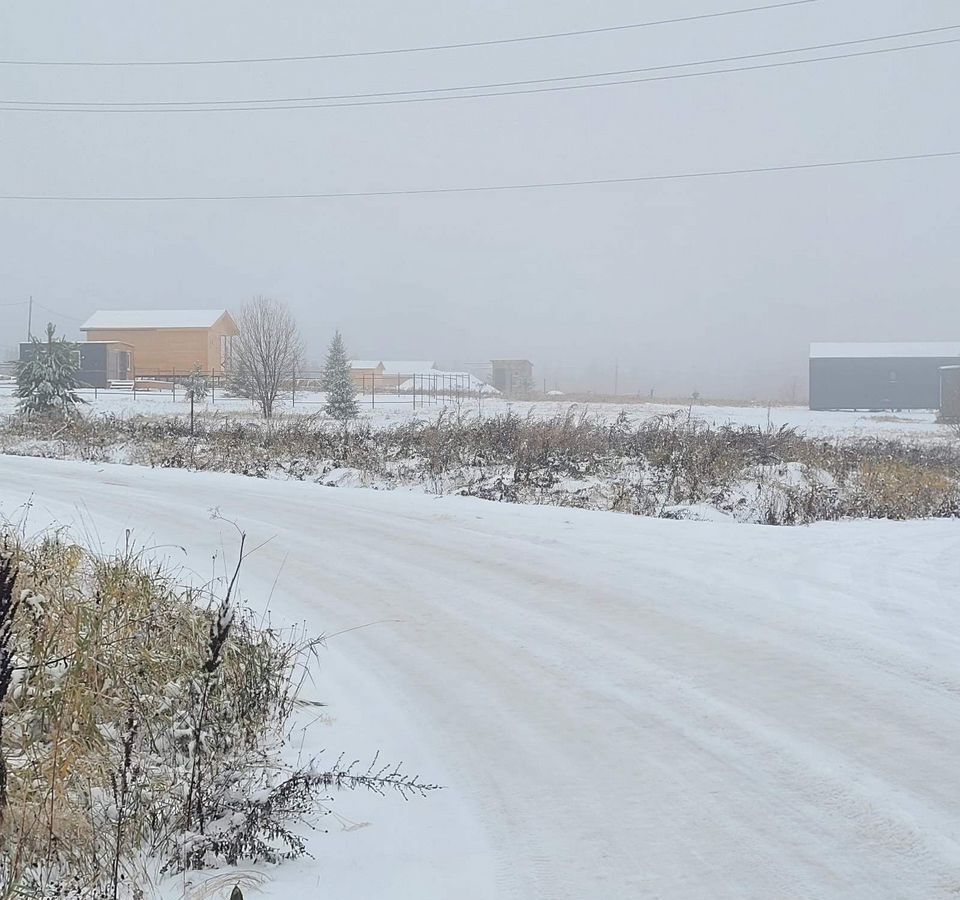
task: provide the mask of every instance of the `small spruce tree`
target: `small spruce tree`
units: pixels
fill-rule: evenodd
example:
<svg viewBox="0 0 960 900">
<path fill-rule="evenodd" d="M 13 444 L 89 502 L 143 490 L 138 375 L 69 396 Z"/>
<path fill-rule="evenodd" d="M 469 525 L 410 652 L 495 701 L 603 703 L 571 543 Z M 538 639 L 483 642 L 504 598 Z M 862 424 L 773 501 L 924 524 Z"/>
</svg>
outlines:
<svg viewBox="0 0 960 900">
<path fill-rule="evenodd" d="M 356 390 L 353 380 L 349 361 L 340 332 L 336 331 L 329 347 L 322 378 L 322 387 L 326 394 L 325 412 L 332 418 L 344 423 L 357 417 L 359 412 L 356 397 Z"/>
<path fill-rule="evenodd" d="M 55 328 L 51 322 L 46 328 L 46 342 L 32 337 L 30 357 L 18 362 L 16 368 L 16 389 L 15 394 L 18 399 L 18 410 L 28 416 L 67 416 L 75 413 L 79 405 L 86 402 L 75 392 L 80 386 L 78 365 L 75 344 L 55 336 Z"/>
</svg>

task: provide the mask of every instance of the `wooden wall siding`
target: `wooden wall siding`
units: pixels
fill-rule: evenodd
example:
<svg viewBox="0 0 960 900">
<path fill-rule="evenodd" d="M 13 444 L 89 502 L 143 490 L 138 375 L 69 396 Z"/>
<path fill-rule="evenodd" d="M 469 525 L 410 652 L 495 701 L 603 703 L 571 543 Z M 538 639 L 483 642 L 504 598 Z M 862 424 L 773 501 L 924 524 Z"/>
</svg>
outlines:
<svg viewBox="0 0 960 900">
<path fill-rule="evenodd" d="M 221 337 L 225 337 L 229 340 L 238 334 L 238 329 L 230 316 L 223 316 L 208 330 L 207 343 L 207 357 L 208 361 L 207 368 L 223 372 L 221 346 Z"/>
<path fill-rule="evenodd" d="M 370 391 L 370 385 L 375 375 L 377 379 L 379 388 L 379 380 L 382 376 L 382 366 L 376 369 L 370 368 L 351 368 L 351 374 L 355 387 L 361 390 L 365 388 Z"/>
<path fill-rule="evenodd" d="M 238 334 L 237 326 L 228 315 L 223 315 L 212 327 L 199 329 L 175 328 L 149 329 L 91 329 L 86 332 L 86 340 L 91 341 L 122 341 L 133 347 L 138 372 L 145 375 L 154 374 L 166 375 L 188 371 L 198 364 L 205 371 L 222 372 L 221 357 L 221 336 L 230 338 Z"/>
<path fill-rule="evenodd" d="M 121 341 L 131 345 L 134 349 L 135 364 L 138 374 L 169 374 L 173 372 L 187 372 L 197 363 L 206 371 L 219 367 L 219 350 L 212 359 L 208 351 L 209 342 L 208 329 L 134 329 L 130 330 L 91 330 L 87 332 L 87 339 L 93 341 Z"/>
</svg>

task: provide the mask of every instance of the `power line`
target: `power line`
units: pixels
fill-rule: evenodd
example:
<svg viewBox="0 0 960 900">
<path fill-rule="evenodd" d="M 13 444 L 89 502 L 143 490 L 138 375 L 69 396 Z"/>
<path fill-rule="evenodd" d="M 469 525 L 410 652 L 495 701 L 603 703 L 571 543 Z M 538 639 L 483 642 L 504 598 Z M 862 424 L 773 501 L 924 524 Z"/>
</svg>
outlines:
<svg viewBox="0 0 960 900">
<path fill-rule="evenodd" d="M 423 97 L 390 97 L 386 95 L 371 95 L 381 99 L 297 103 L 296 101 L 242 106 L 170 106 L 138 108 L 35 106 L 0 105 L 0 111 L 47 113 L 116 114 L 164 114 L 236 112 L 338 108 L 438 102 L 571 91 L 694 78 L 803 65 L 960 43 L 960 37 L 945 40 L 852 52 L 812 58 L 673 74 L 582 84 L 552 85 L 545 87 Z"/>
<path fill-rule="evenodd" d="M 523 80 L 463 85 L 448 87 L 316 96 L 205 100 L 195 101 L 65 101 L 0 99 L 0 104 L 30 107 L 91 107 L 108 109 L 114 107 L 212 107 L 263 104 L 285 104 L 405 96 L 421 94 L 466 91 L 474 91 L 595 78 L 607 78 L 699 66 L 720 64 L 846 47 L 957 30 L 960 25 L 948 25 L 927 29 L 882 35 L 873 37 L 731 56 L 631 69 L 597 72 Z M 775 64 L 782 65 L 822 61 L 872 53 L 884 53 L 957 42 L 960 38 L 872 50 L 861 54 L 855 53 Z M 679 75 L 674 77 L 687 77 L 764 67 L 758 66 Z M 583 85 L 578 87 L 600 87 L 608 83 L 593 85 Z M 638 79 L 642 81 L 659 79 Z"/>
<path fill-rule="evenodd" d="M 458 187 L 358 191 L 342 192 L 209 195 L 115 195 L 0 195 L 0 201 L 116 202 L 202 202 L 225 201 L 320 200 L 428 195 L 459 194 L 592 186 L 602 186 L 693 179 L 701 179 L 880 164 L 887 163 L 960 157 L 960 150 L 938 152 L 759 167 L 622 177 L 618 178 L 519 183 Z"/>
<path fill-rule="evenodd" d="M 113 61 L 19 60 L 0 59 L 0 65 L 25 66 L 97 67 L 149 67 L 172 66 L 224 65 L 322 60 L 391 55 L 524 43 L 614 32 L 719 18 L 799 6 L 820 1 L 818 0 L 788 0 L 782 2 L 694 15 L 587 29 L 583 29 L 506 38 L 439 44 L 318 54 L 193 60 Z"/>
<path fill-rule="evenodd" d="M 43 310 L 52 315 L 78 323 L 85 320 L 69 315 L 63 313 L 46 306 L 34 300 L 33 305 Z"/>
</svg>

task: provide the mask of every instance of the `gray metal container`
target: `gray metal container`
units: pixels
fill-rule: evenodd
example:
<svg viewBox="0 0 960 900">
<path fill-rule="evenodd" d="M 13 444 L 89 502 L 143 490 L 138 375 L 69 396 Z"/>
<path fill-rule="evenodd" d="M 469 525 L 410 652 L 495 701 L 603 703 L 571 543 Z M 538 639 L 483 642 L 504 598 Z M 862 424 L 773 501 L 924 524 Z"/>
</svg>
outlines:
<svg viewBox="0 0 960 900">
<path fill-rule="evenodd" d="M 940 418 L 949 421 L 960 421 L 960 366 L 955 365 L 941 367 L 939 371 L 940 377 Z"/>
</svg>

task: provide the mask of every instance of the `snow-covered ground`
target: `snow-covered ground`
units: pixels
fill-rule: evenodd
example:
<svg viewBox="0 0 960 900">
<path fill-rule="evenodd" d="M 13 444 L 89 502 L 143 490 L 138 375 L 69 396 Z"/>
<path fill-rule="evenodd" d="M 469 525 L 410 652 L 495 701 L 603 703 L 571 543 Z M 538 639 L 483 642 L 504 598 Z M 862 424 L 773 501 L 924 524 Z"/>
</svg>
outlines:
<svg viewBox="0 0 960 900">
<path fill-rule="evenodd" d="M 960 721 L 960 531 L 955 522 L 854 522 L 789 529 L 649 519 L 561 508 L 521 506 L 167 470 L 0 457 L 0 511 L 15 519 L 28 501 L 32 528 L 60 520 L 108 550 L 124 540 L 124 529 L 207 578 L 213 554 L 235 545 L 235 531 L 209 515 L 212 507 L 247 530 L 253 543 L 273 538 L 249 559 L 243 581 L 248 603 L 266 602 L 277 624 L 299 621 L 331 637 L 315 691 L 331 707 L 303 747 L 365 756 L 379 750 L 448 789 L 411 803 L 350 795 L 333 804 L 346 821 L 326 818 L 311 845 L 316 858 L 278 869 L 253 897 L 439 898 L 659 898 L 665 900 L 945 900 L 960 893 L 960 796 L 956 790 Z"/>
<path fill-rule="evenodd" d="M 908 411 L 892 413 L 837 411 L 814 411 L 798 406 L 783 407 L 694 405 L 642 402 L 577 402 L 555 398 L 537 402 L 508 400 L 498 397 L 454 397 L 425 398 L 418 394 L 416 406 L 411 394 L 384 394 L 360 398 L 362 418 L 380 426 L 416 418 L 428 419 L 436 417 L 442 409 L 459 410 L 466 414 L 488 416 L 509 412 L 542 417 L 582 412 L 612 422 L 623 411 L 633 421 L 682 411 L 719 425 L 730 423 L 762 427 L 792 426 L 812 436 L 833 437 L 883 437 L 931 440 L 952 438 L 952 430 L 935 422 L 935 413 L 928 411 Z M 189 404 L 179 396 L 176 401 L 169 392 L 116 390 L 112 391 L 82 391 L 89 413 L 108 413 L 126 415 L 189 416 Z M 237 417 L 253 420 L 257 418 L 249 402 L 219 395 L 214 402 L 207 401 L 197 407 L 201 414 Z M 324 398 L 321 393 L 299 393 L 293 406 L 288 399 L 282 406 L 282 415 L 310 415 L 321 413 Z M 10 385 L 0 385 L 0 414 L 13 413 L 17 405 Z"/>
</svg>

